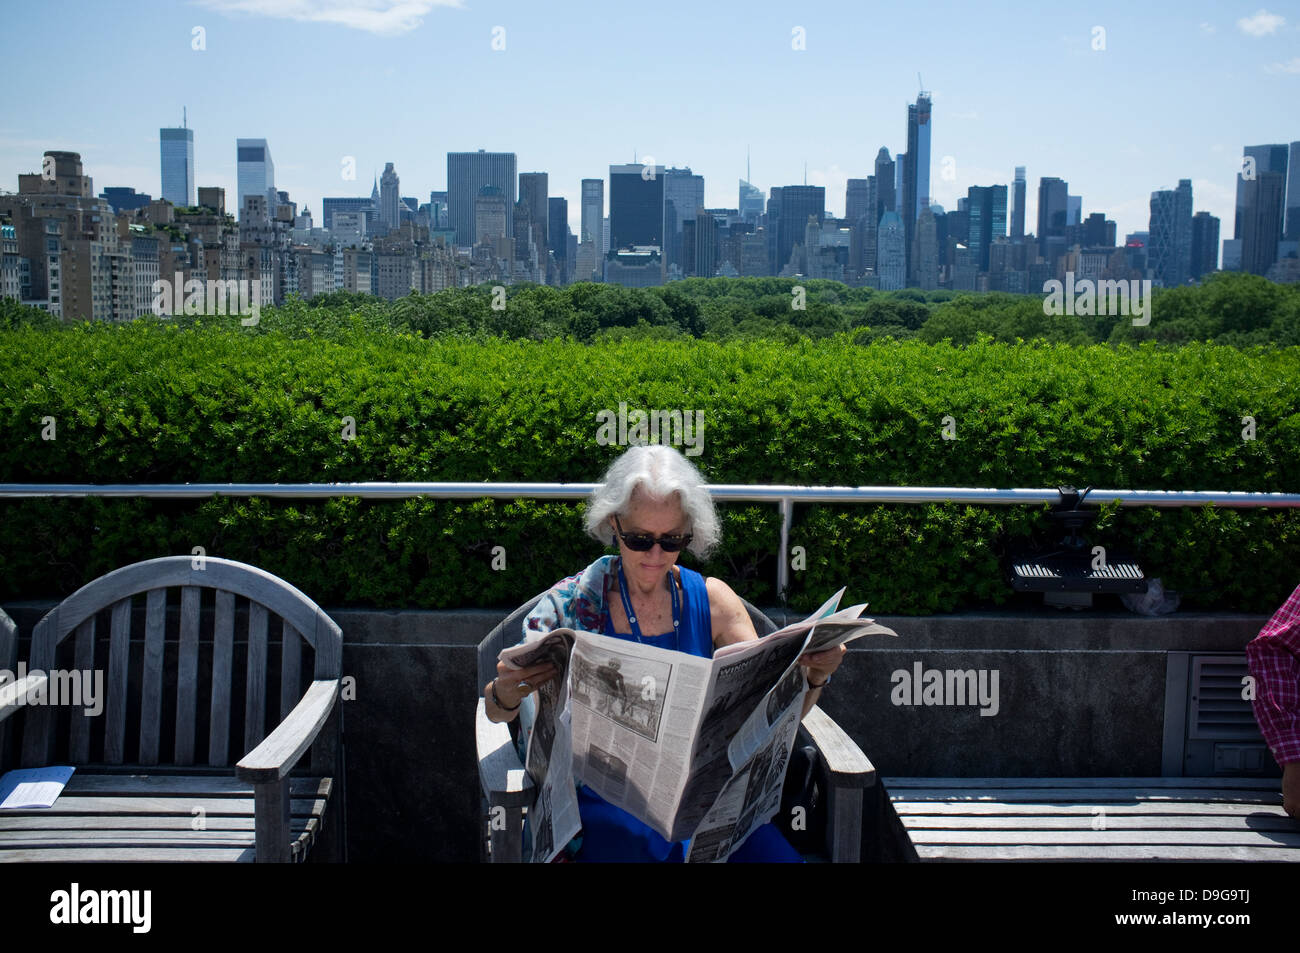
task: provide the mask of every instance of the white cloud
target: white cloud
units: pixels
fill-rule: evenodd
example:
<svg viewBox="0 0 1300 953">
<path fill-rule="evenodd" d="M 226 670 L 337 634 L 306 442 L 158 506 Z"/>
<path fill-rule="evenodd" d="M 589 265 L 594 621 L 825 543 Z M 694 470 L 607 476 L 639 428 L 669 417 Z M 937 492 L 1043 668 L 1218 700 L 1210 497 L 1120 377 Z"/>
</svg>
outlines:
<svg viewBox="0 0 1300 953">
<path fill-rule="evenodd" d="M 1200 30 L 1207 35 L 1216 33 L 1217 29 L 1214 25 L 1207 22 L 1202 22 L 1200 25 Z"/>
<path fill-rule="evenodd" d="M 1239 19 L 1236 24 L 1241 31 L 1251 36 L 1260 37 L 1268 35 L 1279 29 L 1285 22 L 1285 16 L 1269 13 L 1266 9 L 1262 9 L 1252 16 Z"/>
<path fill-rule="evenodd" d="M 1284 63 L 1274 63 L 1266 67 L 1266 71 L 1272 73 L 1283 73 L 1300 74 L 1300 57 L 1295 57 Z"/>
<path fill-rule="evenodd" d="M 219 12 L 253 14 L 271 18 L 311 22 L 333 23 L 379 35 L 396 36 L 415 30 L 421 25 L 423 17 L 435 6 L 460 7 L 460 0 L 194 0 L 200 5 Z"/>
</svg>

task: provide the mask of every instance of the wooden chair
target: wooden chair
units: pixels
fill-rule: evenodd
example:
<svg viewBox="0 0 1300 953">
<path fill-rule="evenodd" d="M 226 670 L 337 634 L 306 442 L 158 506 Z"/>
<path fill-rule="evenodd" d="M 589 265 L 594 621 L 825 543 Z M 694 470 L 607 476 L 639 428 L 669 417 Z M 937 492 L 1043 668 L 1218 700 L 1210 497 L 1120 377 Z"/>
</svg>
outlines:
<svg viewBox="0 0 1300 953">
<path fill-rule="evenodd" d="M 824 850 L 806 859 L 853 863 L 860 860 L 863 836 L 864 791 L 877 783 L 875 769 L 853 740 L 826 714 L 815 706 L 803 720 L 795 746 L 795 756 L 810 757 L 809 768 L 802 776 L 798 801 L 817 805 L 812 818 L 814 837 Z M 519 862 L 522 854 L 524 813 L 536 798 L 535 785 L 524 769 L 512 739 L 518 720 L 496 724 L 487 718 L 484 698 L 477 702 L 476 735 L 484 829 L 482 859 L 493 862 Z M 523 621 L 541 599 L 542 592 L 513 612 L 487 635 L 478 648 L 478 692 L 496 675 L 497 658 L 501 649 L 518 643 L 523 635 Z M 746 601 L 745 605 L 760 637 L 778 629 L 772 620 Z M 791 816 L 786 802 L 777 818 Z M 797 763 L 792 761 L 789 772 L 794 775 Z M 787 795 L 793 787 L 787 782 Z"/>
<path fill-rule="evenodd" d="M 342 634 L 338 624 L 298 589 L 257 567 L 214 557 L 175 556 L 148 560 L 118 569 L 82 587 L 45 615 L 32 632 L 28 678 L 0 688 L 0 730 L 8 717 L 22 710 L 21 767 L 73 764 L 77 769 L 58 801 L 49 810 L 0 810 L 0 861 L 302 861 L 323 830 L 327 802 L 338 820 L 317 855 L 329 848 L 327 859 L 345 860 L 342 711 L 339 705 Z M 84 696 L 76 706 L 38 702 L 41 687 L 50 703 L 66 699 L 53 697 L 72 671 L 103 678 L 102 714 L 88 714 Z M 312 655 L 310 685 L 303 691 L 303 643 Z M 310 750 L 310 776 L 289 775 Z M 172 601 L 174 624 L 168 625 L 168 588 L 178 589 Z M 6 642 L 0 624 L 0 662 Z"/>
</svg>

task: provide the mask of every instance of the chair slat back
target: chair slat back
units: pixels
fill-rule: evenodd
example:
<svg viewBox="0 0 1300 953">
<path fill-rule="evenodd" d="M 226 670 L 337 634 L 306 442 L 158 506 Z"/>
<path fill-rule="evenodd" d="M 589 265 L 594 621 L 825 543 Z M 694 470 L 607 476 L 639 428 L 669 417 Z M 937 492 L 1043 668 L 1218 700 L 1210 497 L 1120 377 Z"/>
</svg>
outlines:
<svg viewBox="0 0 1300 953">
<path fill-rule="evenodd" d="M 18 633 L 17 624 L 0 608 L 0 669 L 9 672 L 13 678 L 17 678 Z M 16 719 L 12 717 L 0 722 L 0 774 L 14 766 L 10 761 L 14 760 L 13 727 Z"/>
<path fill-rule="evenodd" d="M 29 706 L 21 756 L 24 766 L 41 766 L 66 757 L 73 764 L 157 765 L 164 757 L 176 766 L 228 767 L 265 737 L 300 701 L 311 678 L 340 677 L 342 631 L 318 606 L 289 584 L 249 565 L 207 556 L 203 568 L 193 566 L 190 556 L 150 560 L 120 569 L 82 587 L 49 612 L 32 633 L 31 668 L 80 677 L 84 691 L 49 699 L 66 703 Z M 101 677 L 104 684 L 97 700 L 103 711 L 87 713 L 93 680 Z M 280 678 L 269 698 L 267 671 L 273 655 L 280 666 Z M 326 751 L 322 738 L 312 751 Z M 304 665 L 304 644 L 312 659 Z"/>
<path fill-rule="evenodd" d="M 215 603 L 210 714 L 209 749 L 209 766 L 224 766 L 229 759 L 230 709 L 232 690 L 235 611 L 235 596 L 227 591 L 218 591 L 215 595 Z"/>
<path fill-rule="evenodd" d="M 265 737 L 265 701 L 268 643 L 268 614 L 264 606 L 256 603 L 250 605 L 247 660 L 246 670 L 245 721 L 245 748 L 251 750 L 260 738 Z"/>
<path fill-rule="evenodd" d="M 165 644 L 166 592 L 163 588 L 148 590 L 146 601 L 145 643 L 142 667 L 142 680 L 139 748 L 139 762 L 143 765 L 157 765 L 159 760 L 161 715 L 162 711 L 162 682 Z"/>
<path fill-rule="evenodd" d="M 131 612 L 130 596 L 113 601 L 110 616 L 110 645 L 107 674 L 105 678 L 107 695 L 104 712 L 106 719 L 105 753 L 104 760 L 111 764 L 121 764 L 125 756 L 125 736 Z M 57 658 L 57 646 L 53 646 L 49 654 L 52 660 Z M 84 709 L 80 717 L 87 718 Z"/>
</svg>

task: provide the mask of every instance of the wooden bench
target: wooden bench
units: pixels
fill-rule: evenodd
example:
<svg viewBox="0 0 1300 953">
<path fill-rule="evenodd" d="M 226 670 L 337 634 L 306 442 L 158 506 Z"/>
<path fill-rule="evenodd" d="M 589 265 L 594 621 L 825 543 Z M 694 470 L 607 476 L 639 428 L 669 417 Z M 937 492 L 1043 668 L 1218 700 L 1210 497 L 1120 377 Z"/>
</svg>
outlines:
<svg viewBox="0 0 1300 953">
<path fill-rule="evenodd" d="M 49 612 L 33 629 L 28 677 L 0 688 L 0 743 L 10 715 L 26 721 L 0 754 L 0 768 L 76 765 L 72 779 L 51 809 L 0 810 L 0 861 L 301 861 L 322 832 L 328 803 L 337 819 L 328 859 L 345 859 L 342 725 L 339 705 L 342 630 L 297 588 L 255 567 L 214 557 L 175 556 L 145 561 L 114 571 L 82 587 Z M 53 705 L 54 673 L 88 672 L 103 680 L 102 712 L 88 711 L 84 703 Z M 11 632 L 0 631 L 0 661 L 13 654 Z M 175 625 L 168 625 L 168 588 L 174 590 Z M 310 757 L 310 774 L 289 776 L 296 766 Z M 20 764 L 13 760 L 21 734 Z"/>
<path fill-rule="evenodd" d="M 1257 778 L 902 778 L 882 779 L 888 795 L 921 860 L 960 861 L 1058 860 L 1063 861 L 1300 861 L 1300 822 L 1284 814 L 1279 779 Z"/>
</svg>

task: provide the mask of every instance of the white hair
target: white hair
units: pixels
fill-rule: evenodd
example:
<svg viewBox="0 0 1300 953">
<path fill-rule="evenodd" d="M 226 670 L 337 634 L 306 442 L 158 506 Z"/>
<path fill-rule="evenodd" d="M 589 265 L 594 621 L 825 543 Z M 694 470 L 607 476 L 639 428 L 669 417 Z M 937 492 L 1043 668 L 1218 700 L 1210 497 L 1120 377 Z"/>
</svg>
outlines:
<svg viewBox="0 0 1300 953">
<path fill-rule="evenodd" d="M 721 534 L 719 521 L 711 497 L 697 468 L 672 446 L 656 445 L 632 446 L 610 466 L 601 483 L 591 494 L 586 513 L 586 530 L 607 545 L 613 545 L 614 535 L 608 518 L 624 512 L 635 490 L 639 488 L 652 498 L 665 499 L 676 493 L 693 538 L 688 550 L 703 558 L 718 543 Z"/>
</svg>

